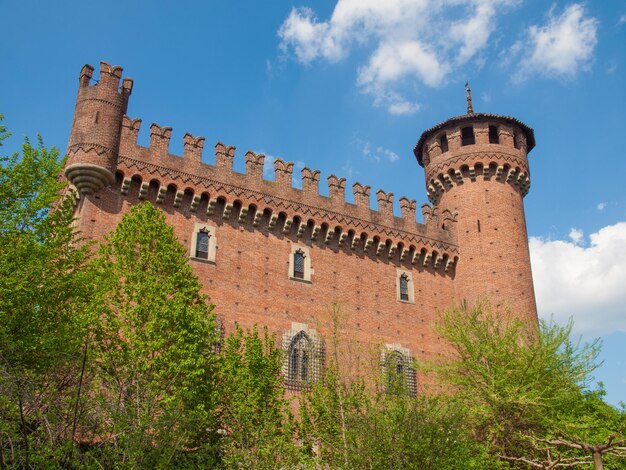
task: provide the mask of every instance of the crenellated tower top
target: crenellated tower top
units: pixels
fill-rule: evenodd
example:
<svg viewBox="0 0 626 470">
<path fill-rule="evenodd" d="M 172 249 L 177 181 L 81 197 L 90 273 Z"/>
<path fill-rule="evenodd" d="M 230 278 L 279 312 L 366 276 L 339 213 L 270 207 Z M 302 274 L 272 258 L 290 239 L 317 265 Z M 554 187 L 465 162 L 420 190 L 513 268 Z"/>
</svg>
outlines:
<svg viewBox="0 0 626 470">
<path fill-rule="evenodd" d="M 79 75 L 79 86 L 73 123 L 67 151 L 68 161 L 65 173 L 70 182 L 83 194 L 92 194 L 113 183 L 119 149 L 122 119 L 126 111 L 133 84 L 132 78 L 124 78 L 120 86 L 123 68 L 116 66 L 101 61 L 99 81 L 91 85 L 94 69 L 91 65 L 84 65 Z"/>
</svg>

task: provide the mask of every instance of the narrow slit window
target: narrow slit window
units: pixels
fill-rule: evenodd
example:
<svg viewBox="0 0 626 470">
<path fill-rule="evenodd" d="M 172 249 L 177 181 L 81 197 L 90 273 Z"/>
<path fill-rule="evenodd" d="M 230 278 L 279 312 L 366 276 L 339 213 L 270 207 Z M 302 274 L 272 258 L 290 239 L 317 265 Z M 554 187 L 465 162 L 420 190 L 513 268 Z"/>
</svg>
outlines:
<svg viewBox="0 0 626 470">
<path fill-rule="evenodd" d="M 401 275 L 399 280 L 400 284 L 400 300 L 407 301 L 409 300 L 409 294 L 408 290 L 409 280 L 407 274 L 402 274 L 404 275 Z"/>
<path fill-rule="evenodd" d="M 514 145 L 516 149 L 520 149 L 521 147 L 521 145 L 519 135 L 516 131 L 514 134 Z"/>
<path fill-rule="evenodd" d="M 293 275 L 295 278 L 304 279 L 304 253 L 301 251 L 296 251 L 294 254 L 294 270 Z"/>
<path fill-rule="evenodd" d="M 489 143 L 494 144 L 499 144 L 499 139 L 498 128 L 495 126 L 489 126 Z"/>
<path fill-rule="evenodd" d="M 447 135 L 446 134 L 442 134 L 439 139 L 440 143 L 441 152 L 444 153 L 448 151 L 449 150 L 448 143 Z"/>
<path fill-rule="evenodd" d="M 196 258 L 204 259 L 208 259 L 209 249 L 209 239 L 210 235 L 206 229 L 202 229 L 197 233 L 196 246 L 196 255 L 195 253 Z"/>
<path fill-rule="evenodd" d="M 475 144 L 475 140 L 474 131 L 472 126 L 468 126 L 461 129 L 461 144 L 462 146 L 471 145 Z"/>
</svg>

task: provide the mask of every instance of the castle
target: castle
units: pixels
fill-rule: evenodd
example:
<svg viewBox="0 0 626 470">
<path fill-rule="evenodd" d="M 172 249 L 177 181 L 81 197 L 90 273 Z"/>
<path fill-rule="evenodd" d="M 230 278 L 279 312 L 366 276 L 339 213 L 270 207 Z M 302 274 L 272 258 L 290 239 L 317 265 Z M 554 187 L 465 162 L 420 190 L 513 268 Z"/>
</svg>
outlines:
<svg viewBox="0 0 626 470">
<path fill-rule="evenodd" d="M 423 167 L 430 204 L 422 205 L 423 224 L 416 221 L 416 201 L 400 197 L 401 218 L 393 215 L 393 194 L 377 190 L 378 211 L 370 208 L 370 187 L 353 183 L 354 204 L 345 201 L 346 179 L 328 175 L 328 197 L 319 193 L 320 172 L 303 167 L 301 190 L 292 187 L 293 163 L 274 160 L 275 182 L 263 179 L 264 154 L 245 153 L 246 174 L 233 171 L 234 147 L 216 144 L 214 166 L 201 162 L 205 138 L 186 133 L 182 158 L 167 152 L 172 128 L 151 124 L 149 148 L 136 145 L 142 121 L 125 115 L 134 81 L 122 77 L 122 68 L 101 62 L 99 83 L 91 84 L 94 67 L 85 64 L 80 73 L 78 95 L 67 152 L 66 177 L 80 195 L 76 207 L 77 225 L 84 237 L 101 240 L 133 205 L 147 200 L 163 210 L 180 241 L 189 249 L 190 264 L 213 302 L 227 332 L 237 323 L 243 326 L 264 325 L 279 335 L 286 352 L 285 375 L 288 388 L 297 389 L 312 382 L 324 367 L 326 343 L 332 333 L 331 306 L 339 306 L 344 320 L 342 331 L 352 343 L 365 349 L 379 348 L 384 368 L 391 367 L 406 377 L 407 385 L 414 391 L 416 380 L 410 366 L 410 358 L 427 359 L 446 353 L 446 346 L 436 334 L 437 311 L 465 300 L 489 299 L 506 305 L 526 322 L 537 322 L 523 201 L 530 185 L 527 154 L 535 145 L 533 130 L 515 118 L 473 112 L 469 90 L 467 114 L 449 119 L 423 132 L 414 150 L 417 163 Z"/>
</svg>

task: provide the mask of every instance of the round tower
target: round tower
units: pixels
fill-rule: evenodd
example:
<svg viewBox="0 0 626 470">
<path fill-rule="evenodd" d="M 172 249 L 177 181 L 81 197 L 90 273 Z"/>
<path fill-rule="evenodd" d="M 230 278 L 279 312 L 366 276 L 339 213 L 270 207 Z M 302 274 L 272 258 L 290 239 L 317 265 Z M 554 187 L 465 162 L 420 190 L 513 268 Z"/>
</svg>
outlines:
<svg viewBox="0 0 626 470">
<path fill-rule="evenodd" d="M 456 266 L 455 279 L 457 301 L 467 300 L 471 302 L 483 299 L 510 307 L 513 312 L 537 323 L 537 312 L 532 277 L 523 202 L 530 185 L 527 153 L 535 146 L 533 130 L 515 118 L 485 113 L 474 113 L 469 86 L 467 86 L 467 114 L 452 118 L 431 128 L 422 134 L 414 150 L 418 163 L 424 168 L 429 201 L 442 212 L 446 209 L 458 213 L 458 239 L 460 258 Z"/>
<path fill-rule="evenodd" d="M 126 111 L 129 97 L 132 90 L 132 79 L 125 78 L 120 88 L 119 84 L 123 68 L 116 66 L 111 66 L 105 62 L 101 62 L 99 83 L 89 86 L 94 69 L 91 65 L 86 65 L 82 68 L 79 78 L 79 86 L 73 122 L 67 152 L 68 159 L 65 170 L 65 175 L 81 194 L 92 194 L 113 183 L 119 148 L 122 118 Z"/>
</svg>

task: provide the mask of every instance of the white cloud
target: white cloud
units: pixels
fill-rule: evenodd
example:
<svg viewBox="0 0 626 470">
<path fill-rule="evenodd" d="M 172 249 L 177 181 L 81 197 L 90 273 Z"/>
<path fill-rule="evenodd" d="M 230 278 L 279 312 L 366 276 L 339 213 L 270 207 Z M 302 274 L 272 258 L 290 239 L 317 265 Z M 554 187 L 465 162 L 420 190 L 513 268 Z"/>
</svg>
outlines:
<svg viewBox="0 0 626 470">
<path fill-rule="evenodd" d="M 600 335 L 614 331 L 626 331 L 626 222 L 619 223 L 605 227 L 590 235 L 590 245 L 585 246 L 575 241 L 553 240 L 533 236 L 530 240 L 531 263 L 540 317 L 549 318 L 552 313 L 557 321 L 563 323 L 571 316 L 574 318 L 576 331 L 588 335 Z"/>
<path fill-rule="evenodd" d="M 360 172 L 356 169 L 351 160 L 346 160 L 344 164 L 342 165 L 341 169 L 346 178 L 350 179 L 354 179 L 356 176 L 360 174 Z"/>
<path fill-rule="evenodd" d="M 480 57 L 497 25 L 497 16 L 518 4 L 518 0 L 338 0 L 329 20 L 321 21 L 310 8 L 293 8 L 278 31 L 281 50 L 292 54 L 301 64 L 308 65 L 317 60 L 338 61 L 348 56 L 353 47 L 365 48 L 369 54 L 368 59 L 357 70 L 357 85 L 361 91 L 372 96 L 375 106 L 386 107 L 390 113 L 399 115 L 415 113 L 420 108 L 415 96 L 407 96 L 406 85 L 422 84 L 430 88 L 442 85 L 453 71 L 472 60 L 484 64 L 484 58 Z"/>
<path fill-rule="evenodd" d="M 378 146 L 377 151 L 380 153 L 386 156 L 389 162 L 393 163 L 394 162 L 398 160 L 399 160 L 399 156 L 394 152 L 388 149 L 383 148 Z"/>
<path fill-rule="evenodd" d="M 560 16 L 554 16 L 551 11 L 547 24 L 543 26 L 533 25 L 528 28 L 524 39 L 516 43 L 511 50 L 511 54 L 517 53 L 520 59 L 520 70 L 515 79 L 521 81 L 533 75 L 542 75 L 548 77 L 562 77 L 573 76 L 580 70 L 588 67 L 593 58 L 593 52 L 597 42 L 597 35 L 598 19 L 587 15 L 584 7 L 580 4 L 570 4 Z"/>
<path fill-rule="evenodd" d="M 618 25 L 619 23 L 620 25 L 626 23 L 626 14 L 622 15 L 621 15 L 618 21 Z"/>
<path fill-rule="evenodd" d="M 359 148 L 363 157 L 371 162 L 380 163 L 383 159 L 391 163 L 392 163 L 400 159 L 399 155 L 391 150 L 380 146 L 375 146 L 370 142 L 359 138 L 355 136 L 354 141 L 355 145 Z"/>
<path fill-rule="evenodd" d="M 579 245 L 582 243 L 583 239 L 583 231 L 579 229 L 573 228 L 572 228 L 569 233 L 569 237 L 572 241 L 574 244 Z"/>
<path fill-rule="evenodd" d="M 603 211 L 606 207 L 606 203 L 604 202 L 599 202 L 596 207 L 598 211 Z"/>
</svg>

